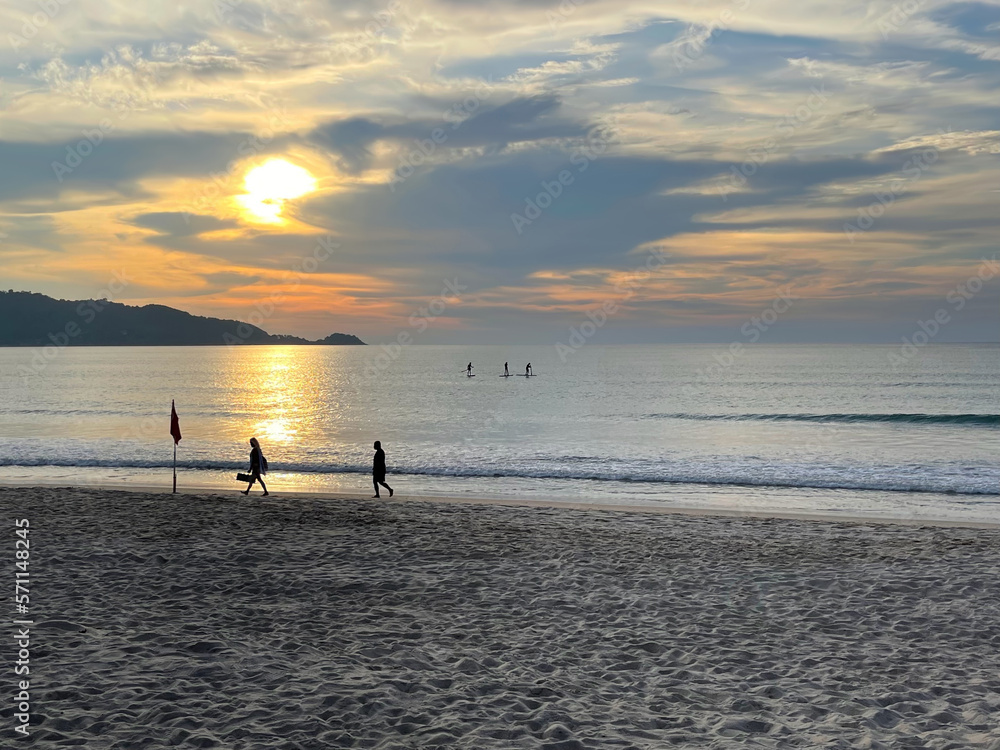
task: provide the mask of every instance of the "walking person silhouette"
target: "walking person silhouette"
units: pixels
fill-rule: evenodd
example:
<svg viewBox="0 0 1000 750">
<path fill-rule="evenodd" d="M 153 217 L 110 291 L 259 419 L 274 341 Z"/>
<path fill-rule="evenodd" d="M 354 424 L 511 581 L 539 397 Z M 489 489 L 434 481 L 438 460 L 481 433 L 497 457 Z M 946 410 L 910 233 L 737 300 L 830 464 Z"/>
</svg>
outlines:
<svg viewBox="0 0 1000 750">
<path fill-rule="evenodd" d="M 259 481 L 263 491 L 263 496 L 268 496 L 269 493 L 262 477 L 267 471 L 267 461 L 262 452 L 258 440 L 254 437 L 249 440 L 252 449 L 250 455 L 250 470 L 251 478 L 248 488 L 241 494 L 248 495 L 255 482 Z"/>
<path fill-rule="evenodd" d="M 375 441 L 374 446 L 375 452 L 373 464 L 373 481 L 375 493 L 373 498 L 380 498 L 379 485 L 385 487 L 389 492 L 390 499 L 394 493 L 392 488 L 385 482 L 386 470 L 385 452 L 382 450 L 380 441 Z"/>
</svg>

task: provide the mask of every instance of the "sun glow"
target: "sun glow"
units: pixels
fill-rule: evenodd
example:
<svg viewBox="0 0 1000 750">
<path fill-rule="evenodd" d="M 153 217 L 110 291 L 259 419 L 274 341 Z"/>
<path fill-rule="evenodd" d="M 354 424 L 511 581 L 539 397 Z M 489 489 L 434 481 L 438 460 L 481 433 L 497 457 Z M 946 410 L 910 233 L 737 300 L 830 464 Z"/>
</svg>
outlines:
<svg viewBox="0 0 1000 750">
<path fill-rule="evenodd" d="M 238 196 L 238 201 L 248 213 L 249 218 L 266 223 L 281 223 L 283 210 L 285 201 L 301 197 L 315 190 L 317 183 L 315 178 L 305 169 L 282 159 L 272 159 L 248 171 L 244 181 L 245 195 Z"/>
</svg>

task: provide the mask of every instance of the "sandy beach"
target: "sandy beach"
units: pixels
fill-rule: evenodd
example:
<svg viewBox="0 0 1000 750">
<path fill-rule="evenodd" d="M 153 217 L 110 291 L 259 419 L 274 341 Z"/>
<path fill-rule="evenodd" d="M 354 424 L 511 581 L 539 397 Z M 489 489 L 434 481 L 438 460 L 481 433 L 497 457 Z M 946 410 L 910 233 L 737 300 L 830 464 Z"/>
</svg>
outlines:
<svg viewBox="0 0 1000 750">
<path fill-rule="evenodd" d="M 1000 748 L 1000 531 L 991 529 L 727 517 L 479 504 L 220 494 L 165 494 L 89 489 L 0 487 L 3 517 L 31 520 L 31 736 L 13 734 L 12 701 L 4 696 L 4 736 L 19 746 L 109 748 L 538 748 L 548 750 L 587 748 Z M 9 547 L 13 555 L 13 523 L 7 520 Z"/>
</svg>

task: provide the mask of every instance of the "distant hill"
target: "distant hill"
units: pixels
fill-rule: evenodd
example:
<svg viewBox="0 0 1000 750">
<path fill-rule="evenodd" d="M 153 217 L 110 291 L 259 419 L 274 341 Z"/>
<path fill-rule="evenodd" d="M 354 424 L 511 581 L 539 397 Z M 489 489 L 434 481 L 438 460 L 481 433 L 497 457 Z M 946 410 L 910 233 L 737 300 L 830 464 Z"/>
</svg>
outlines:
<svg viewBox="0 0 1000 750">
<path fill-rule="evenodd" d="M 0 293 L 0 346 L 42 346 L 50 344 L 84 346 L 170 346 L 238 344 L 265 345 L 365 345 L 354 335 L 336 333 L 316 342 L 293 336 L 270 334 L 258 327 L 237 321 L 197 316 L 162 305 L 131 306 L 104 300 L 58 300 L 41 294 L 10 291 Z"/>
</svg>

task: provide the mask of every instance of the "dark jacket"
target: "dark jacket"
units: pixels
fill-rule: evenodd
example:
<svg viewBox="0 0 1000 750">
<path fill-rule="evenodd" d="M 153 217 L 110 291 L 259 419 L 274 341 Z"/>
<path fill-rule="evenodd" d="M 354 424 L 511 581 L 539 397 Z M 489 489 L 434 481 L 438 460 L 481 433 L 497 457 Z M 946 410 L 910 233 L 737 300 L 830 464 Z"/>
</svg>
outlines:
<svg viewBox="0 0 1000 750">
<path fill-rule="evenodd" d="M 373 466 L 373 475 L 385 477 L 386 472 L 385 452 L 380 448 L 375 451 Z"/>
<path fill-rule="evenodd" d="M 261 452 L 257 447 L 253 447 L 250 454 L 250 470 L 252 474 L 260 474 L 261 470 Z"/>
</svg>

